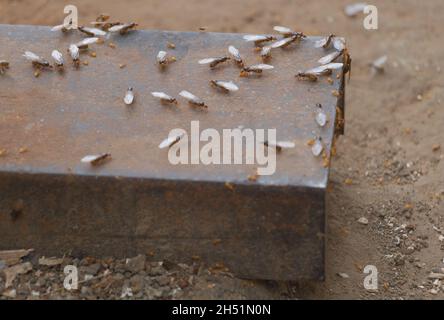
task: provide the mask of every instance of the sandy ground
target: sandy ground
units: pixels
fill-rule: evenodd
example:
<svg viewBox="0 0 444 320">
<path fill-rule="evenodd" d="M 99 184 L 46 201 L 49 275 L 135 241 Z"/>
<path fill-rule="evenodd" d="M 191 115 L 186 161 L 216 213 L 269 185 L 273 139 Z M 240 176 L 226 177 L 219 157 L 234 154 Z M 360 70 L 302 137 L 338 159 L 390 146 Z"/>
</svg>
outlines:
<svg viewBox="0 0 444 320">
<path fill-rule="evenodd" d="M 411 0 L 373 1 L 379 10 L 379 31 L 367 31 L 362 26 L 362 17 L 353 19 L 345 16 L 342 9 L 348 1 L 230 0 L 220 1 L 174 0 L 80 1 L 70 0 L 79 7 L 81 22 L 91 21 L 99 13 L 106 12 L 123 21 L 137 21 L 142 28 L 177 30 L 195 30 L 204 25 L 209 31 L 226 32 L 269 32 L 274 24 L 287 25 L 313 35 L 334 33 L 346 37 L 353 60 L 352 78 L 346 90 L 346 134 L 338 142 L 338 152 L 332 164 L 331 183 L 328 194 L 327 273 L 325 282 L 290 283 L 252 282 L 206 272 L 196 276 L 192 285 L 184 290 L 179 298 L 372 298 L 376 299 L 405 298 L 444 298 L 444 288 L 438 280 L 428 278 L 431 271 L 443 272 L 444 243 L 439 236 L 444 233 L 444 135 L 441 130 L 444 123 L 442 58 L 444 54 L 444 47 L 440 41 L 443 28 L 444 3 L 440 0 L 416 1 Z M 65 1 L 21 0 L 12 1 L 0 0 L 0 23 L 54 25 L 61 22 Z M 367 265 L 375 265 L 379 272 L 379 289 L 375 291 L 364 290 L 362 268 Z M 367 66 L 369 62 L 384 54 L 389 56 L 385 73 L 372 77 Z M 369 220 L 367 225 L 357 222 L 362 216 Z"/>
</svg>

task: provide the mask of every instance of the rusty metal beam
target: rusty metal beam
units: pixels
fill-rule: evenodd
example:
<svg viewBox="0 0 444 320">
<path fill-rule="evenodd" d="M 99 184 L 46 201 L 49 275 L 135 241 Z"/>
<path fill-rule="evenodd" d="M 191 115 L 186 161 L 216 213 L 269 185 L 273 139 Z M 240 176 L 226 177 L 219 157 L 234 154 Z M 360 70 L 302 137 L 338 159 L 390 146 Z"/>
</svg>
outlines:
<svg viewBox="0 0 444 320">
<path fill-rule="evenodd" d="M 37 79 L 30 64 L 20 56 L 26 49 L 49 59 L 52 49 L 65 53 L 68 45 L 84 37 L 77 33 L 65 34 L 50 32 L 48 27 L 0 25 L 0 58 L 10 61 L 10 69 L 0 77 L 0 147 L 4 152 L 0 159 L 0 249 L 32 248 L 46 256 L 71 252 L 79 255 L 124 256 L 153 252 L 160 258 L 189 260 L 196 256 L 208 263 L 222 263 L 238 276 L 263 279 L 288 280 L 305 278 L 322 279 L 324 272 L 325 195 L 330 168 L 323 166 L 322 159 L 313 157 L 306 143 L 316 133 L 322 135 L 329 156 L 335 132 L 337 109 L 343 115 L 344 76 L 332 74 L 333 84 L 322 78 L 316 83 L 297 81 L 294 76 L 297 72 L 317 65 L 316 61 L 329 51 L 312 47 L 316 37 L 310 37 L 294 47 L 276 50 L 270 63 L 276 68 L 260 77 L 240 78 L 238 68 L 231 62 L 213 70 L 197 64 L 198 59 L 226 54 L 228 45 L 232 44 L 239 48 L 248 64 L 260 62 L 257 52 L 237 34 L 148 31 L 137 31 L 111 38 L 105 44 L 92 46 L 96 57 L 83 53 L 80 60 L 89 62 L 76 69 L 67 63 L 64 72 L 42 71 Z M 201 128 L 227 129 L 242 126 L 253 129 L 276 128 L 279 140 L 295 140 L 296 147 L 277 154 L 277 172 L 271 176 L 262 176 L 255 183 L 247 178 L 256 170 L 254 165 L 170 165 L 166 152 L 157 147 L 173 128 L 189 129 L 191 120 L 199 120 Z M 193 109 L 181 100 L 177 107 L 162 105 L 150 95 L 151 91 L 164 91 L 175 96 L 184 89 L 202 97 L 209 107 L 207 111 Z M 238 92 L 227 95 L 216 91 L 208 84 L 211 79 L 233 80 L 241 87 Z M 98 168 L 79 163 L 84 155 L 108 151 L 113 159 Z M 319 129 L 313 119 L 313 106 L 321 102 L 331 120 L 325 128 Z M 155 60 L 157 51 L 166 49 L 178 60 L 161 72 Z M 128 86 L 134 87 L 136 99 L 132 107 L 124 106 L 122 99 Z M 168 42 L 175 43 L 175 49 L 167 49 Z M 333 90 L 341 91 L 340 98 L 332 94 Z"/>
</svg>

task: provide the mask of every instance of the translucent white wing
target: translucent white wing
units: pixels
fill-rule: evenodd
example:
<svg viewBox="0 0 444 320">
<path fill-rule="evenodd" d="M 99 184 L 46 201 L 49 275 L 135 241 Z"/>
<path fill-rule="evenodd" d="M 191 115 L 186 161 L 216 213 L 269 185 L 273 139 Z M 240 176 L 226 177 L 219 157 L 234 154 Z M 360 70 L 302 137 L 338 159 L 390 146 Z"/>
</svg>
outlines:
<svg viewBox="0 0 444 320">
<path fill-rule="evenodd" d="M 320 48 L 326 45 L 327 41 L 328 41 L 328 37 L 323 38 L 321 39 L 316 41 L 314 47 L 316 48 Z"/>
<path fill-rule="evenodd" d="M 278 141 L 277 144 L 278 147 L 282 148 L 286 148 L 286 149 L 290 148 L 294 148 L 295 147 L 295 143 L 290 141 Z"/>
<path fill-rule="evenodd" d="M 165 61 L 166 55 L 167 57 L 167 52 L 163 51 L 159 51 L 158 55 L 157 56 L 157 60 L 158 62 L 162 62 Z"/>
<path fill-rule="evenodd" d="M 339 57 L 342 53 L 341 51 L 335 51 L 319 59 L 318 62 L 323 65 L 331 63 L 333 61 Z"/>
<path fill-rule="evenodd" d="M 81 160 L 82 163 L 90 163 L 95 161 L 101 157 L 103 155 L 88 155 L 84 157 Z"/>
<path fill-rule="evenodd" d="M 24 57 L 28 60 L 33 62 L 37 62 L 42 60 L 39 56 L 32 52 L 28 51 L 27 51 L 23 54 L 23 58 Z"/>
<path fill-rule="evenodd" d="M 128 23 L 124 24 L 118 25 L 113 26 L 107 30 L 111 33 L 127 31 L 125 30 L 136 27 L 138 25 L 135 23 Z"/>
<path fill-rule="evenodd" d="M 102 30 L 97 28 L 83 27 L 79 30 L 83 30 L 87 33 L 94 34 L 92 35 L 99 36 L 105 36 L 107 34 L 106 32 Z"/>
<path fill-rule="evenodd" d="M 226 90 L 233 91 L 238 91 L 239 89 L 237 85 L 230 81 L 222 81 L 219 80 L 215 81 L 217 85 L 222 87 L 226 89 Z"/>
<path fill-rule="evenodd" d="M 152 96 L 153 96 L 160 99 L 168 100 L 172 100 L 173 98 L 165 93 L 163 92 L 151 92 Z"/>
<path fill-rule="evenodd" d="M 64 63 L 64 61 L 62 53 L 57 50 L 53 50 L 51 55 L 54 60 L 55 61 L 57 65 L 62 66 Z"/>
<path fill-rule="evenodd" d="M 267 37 L 263 35 L 244 35 L 243 38 L 245 40 L 248 42 L 264 40 L 268 38 Z"/>
<path fill-rule="evenodd" d="M 76 46 L 79 47 L 85 46 L 96 43 L 100 40 L 99 39 L 98 37 L 88 37 L 90 38 L 86 38 L 77 43 Z"/>
<path fill-rule="evenodd" d="M 285 38 L 277 41 L 271 44 L 271 47 L 274 48 L 278 48 L 283 46 L 289 43 L 290 42 L 294 41 L 293 37 L 289 37 L 291 38 Z"/>
<path fill-rule="evenodd" d="M 57 25 L 51 28 L 51 31 L 60 31 L 66 28 L 64 26 L 62 23 L 61 25 Z"/>
<path fill-rule="evenodd" d="M 294 32 L 289 28 L 281 26 L 274 26 L 274 28 L 273 29 L 278 32 L 282 34 L 286 34 Z"/>
<path fill-rule="evenodd" d="M 81 161 L 83 163 L 88 163 L 92 165 L 97 165 L 103 161 L 110 158 L 111 155 L 108 153 L 104 153 L 106 154 L 92 155 L 88 155 L 82 158 Z"/>
<path fill-rule="evenodd" d="M 321 73 L 326 70 L 324 66 L 320 66 L 313 68 L 306 71 L 303 73 L 309 74 L 313 74 L 317 75 Z"/>
<path fill-rule="evenodd" d="M 317 138 L 311 148 L 312 152 L 312 153 L 315 157 L 319 156 L 322 152 L 324 147 L 323 148 L 322 142 L 318 139 Z"/>
<path fill-rule="evenodd" d="M 181 134 L 175 135 L 171 135 L 160 143 L 158 147 L 161 149 L 167 148 L 170 147 L 177 142 L 182 138 L 184 134 L 183 133 Z"/>
<path fill-rule="evenodd" d="M 268 56 L 270 54 L 271 50 L 271 46 L 266 46 L 262 47 L 261 51 L 260 55 L 261 53 L 261 56 Z"/>
<path fill-rule="evenodd" d="M 375 60 L 372 64 L 375 68 L 382 68 L 386 62 L 388 58 L 385 54 L 384 56 L 382 56 Z"/>
<path fill-rule="evenodd" d="M 241 60 L 241 58 L 239 50 L 233 46 L 229 46 L 228 49 L 229 52 L 235 59 L 240 60 Z"/>
<path fill-rule="evenodd" d="M 336 50 L 341 51 L 345 49 L 345 39 L 340 37 L 334 37 L 333 41 L 333 45 Z"/>
<path fill-rule="evenodd" d="M 343 68 L 343 63 L 330 63 L 322 66 L 326 69 L 334 70 Z"/>
<path fill-rule="evenodd" d="M 251 70 L 267 70 L 274 69 L 274 66 L 266 64 L 256 64 L 258 65 L 253 65 L 248 68 Z"/>
<path fill-rule="evenodd" d="M 202 59 L 197 62 L 200 64 L 209 64 L 219 59 L 217 58 L 204 58 L 206 59 Z"/>
<path fill-rule="evenodd" d="M 97 36 L 106 36 L 107 33 L 104 31 L 100 29 L 96 28 L 88 28 L 90 32 Z"/>
<path fill-rule="evenodd" d="M 129 105 L 133 103 L 134 99 L 134 97 L 133 88 L 128 88 L 128 89 L 124 98 L 124 103 L 127 105 Z"/>
<path fill-rule="evenodd" d="M 75 60 L 79 59 L 79 55 L 80 55 L 79 49 L 75 44 L 71 44 L 68 50 L 72 59 Z"/>
<path fill-rule="evenodd" d="M 118 32 L 124 28 L 124 25 L 117 25 L 115 26 L 114 26 L 108 29 L 108 31 L 112 33 L 114 32 Z"/>
<path fill-rule="evenodd" d="M 200 100 L 200 99 L 191 93 L 185 90 L 184 90 L 180 92 L 179 95 L 190 101 L 196 101 Z"/>
<path fill-rule="evenodd" d="M 327 117 L 326 113 L 321 110 L 319 110 L 316 115 L 315 119 L 317 123 L 320 127 L 324 127 L 327 122 Z"/>
<path fill-rule="evenodd" d="M 327 70 L 332 70 L 339 69 L 343 67 L 343 63 L 331 63 L 324 65 L 313 68 L 306 71 L 305 73 L 309 74 L 313 74 L 318 75 L 326 71 Z"/>
<path fill-rule="evenodd" d="M 354 4 L 347 5 L 344 9 L 344 11 L 346 15 L 351 17 L 363 12 L 364 8 L 368 5 L 365 3 L 352 3 Z"/>
<path fill-rule="evenodd" d="M 293 148 L 295 147 L 295 143 L 290 141 L 267 141 L 263 143 L 269 147 L 270 147 L 282 149 L 288 149 Z"/>
</svg>

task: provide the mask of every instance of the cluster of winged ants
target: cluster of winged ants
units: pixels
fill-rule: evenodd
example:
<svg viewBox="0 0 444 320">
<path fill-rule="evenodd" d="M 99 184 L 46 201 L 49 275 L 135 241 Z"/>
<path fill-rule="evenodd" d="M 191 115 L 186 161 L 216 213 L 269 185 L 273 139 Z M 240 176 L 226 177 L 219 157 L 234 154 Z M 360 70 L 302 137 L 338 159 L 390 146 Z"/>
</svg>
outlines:
<svg viewBox="0 0 444 320">
<path fill-rule="evenodd" d="M 271 57 L 273 49 L 284 48 L 294 43 L 298 43 L 307 37 L 301 32 L 297 32 L 283 26 L 275 26 L 274 30 L 280 34 L 280 39 L 274 35 L 246 35 L 242 38 L 248 42 L 253 42 L 264 63 L 247 66 L 238 49 L 231 45 L 228 48 L 228 55 L 218 57 L 201 59 L 197 63 L 214 68 L 221 64 L 231 60 L 240 68 L 240 77 L 247 77 L 251 75 L 260 76 L 264 71 L 274 69 L 272 65 L 266 63 Z M 316 82 L 320 76 L 330 75 L 335 70 L 341 69 L 350 75 L 351 59 L 346 47 L 344 39 L 332 34 L 315 42 L 315 47 L 327 49 L 332 47 L 336 50 L 317 60 L 320 65 L 305 71 L 301 71 L 296 74 L 298 80 Z M 74 44 L 70 44 L 67 50 L 74 66 L 78 69 L 80 62 L 80 51 L 88 49 L 91 44 L 102 43 L 109 38 L 110 34 L 117 33 L 123 36 L 137 27 L 136 23 L 109 22 L 110 16 L 106 14 L 102 14 L 97 17 L 96 21 L 92 22 L 92 27 L 79 26 L 77 30 L 89 36 Z M 51 56 L 54 61 L 53 65 L 45 59 L 30 51 L 26 51 L 23 55 L 34 66 L 36 78 L 43 69 L 63 69 L 65 63 L 63 55 L 59 50 L 53 50 Z M 324 166 L 328 165 L 328 160 L 321 137 L 317 136 L 308 142 L 312 152 L 315 157 L 322 155 L 324 159 Z M 233 92 L 239 89 L 237 85 L 231 81 L 211 80 L 210 84 L 225 93 Z M 112 158 L 109 153 L 94 155 L 88 155 L 82 158 L 81 162 L 93 165 L 99 165 Z M 203 108 L 208 108 L 204 101 L 190 92 L 183 90 L 178 94 L 188 101 L 190 105 Z M 288 141 L 264 141 L 263 143 L 266 147 L 274 149 L 279 153 L 282 149 L 295 148 L 294 142 Z M 316 104 L 314 120 L 319 127 L 324 127 L 328 122 L 328 117 L 321 104 Z M 163 68 L 176 61 L 175 57 L 170 55 L 165 51 L 160 51 L 156 58 L 158 65 Z M 177 104 L 177 99 L 163 92 L 151 92 L 152 96 L 159 99 L 162 103 Z M 179 142 L 183 135 L 170 136 L 158 144 L 161 149 L 168 148 Z M 129 87 L 123 99 L 125 105 L 131 105 L 134 100 L 134 89 Z M 0 74 L 4 74 L 9 67 L 9 62 L 0 59 Z M 68 32 L 72 30 L 63 25 L 57 25 L 50 30 L 55 31 Z M 341 55 L 343 62 L 335 62 Z M 175 48 L 174 44 L 169 43 L 168 48 Z"/>
</svg>

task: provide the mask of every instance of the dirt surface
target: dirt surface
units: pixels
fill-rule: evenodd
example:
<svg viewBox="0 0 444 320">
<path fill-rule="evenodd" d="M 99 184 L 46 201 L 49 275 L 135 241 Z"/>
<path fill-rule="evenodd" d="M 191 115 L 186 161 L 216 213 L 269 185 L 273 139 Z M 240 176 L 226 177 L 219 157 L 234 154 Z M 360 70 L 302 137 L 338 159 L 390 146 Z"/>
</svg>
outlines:
<svg viewBox="0 0 444 320">
<path fill-rule="evenodd" d="M 444 272 L 444 135 L 441 129 L 444 123 L 442 59 L 444 48 L 440 40 L 443 27 L 444 2 L 440 0 L 418 1 L 372 1 L 379 8 L 379 31 L 366 31 L 362 25 L 362 16 L 350 19 L 344 15 L 343 8 L 347 1 L 233 1 L 162 0 L 156 1 L 72 1 L 68 3 L 78 5 L 81 22 L 91 22 L 98 13 L 106 12 L 123 21 L 137 21 L 141 28 L 175 30 L 196 30 L 204 25 L 208 31 L 227 32 L 270 32 L 273 25 L 288 25 L 311 35 L 335 34 L 345 36 L 353 59 L 352 77 L 346 91 L 346 134 L 338 141 L 337 154 L 332 163 L 331 182 L 327 196 L 328 230 L 327 234 L 326 281 L 297 283 L 254 282 L 234 278 L 216 267 L 203 269 L 197 261 L 193 267 L 164 262 L 157 274 L 151 270 L 159 264 L 147 262 L 137 270 L 127 270 L 127 261 L 97 261 L 92 258 L 73 261 L 69 259 L 54 267 L 41 266 L 31 254 L 22 260 L 31 262 L 32 271 L 25 265 L 26 274 L 17 277 L 10 288 L 5 289 L 5 277 L 0 277 L 0 295 L 22 298 L 73 297 L 92 298 L 118 298 L 132 286 L 133 298 L 275 298 L 368 299 L 415 298 L 444 299 L 444 287 L 439 279 L 429 279 L 432 271 L 435 278 Z M 64 1 L 12 1 L 0 0 L 0 23 L 56 25 L 62 21 Z M 83 274 L 93 273 L 77 292 L 66 293 L 61 289 L 62 265 L 69 263 L 85 266 L 100 264 Z M 363 268 L 367 265 L 375 265 L 379 272 L 379 290 L 365 290 Z M 371 75 L 367 64 L 385 54 L 389 57 L 384 74 Z M 96 284 L 117 277 L 109 287 Z M 0 270 L 9 266 L 0 264 Z M 115 292 L 108 292 L 115 285 Z"/>
</svg>

